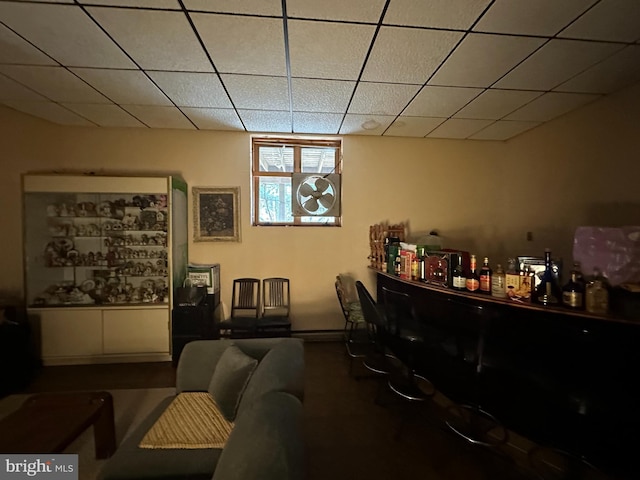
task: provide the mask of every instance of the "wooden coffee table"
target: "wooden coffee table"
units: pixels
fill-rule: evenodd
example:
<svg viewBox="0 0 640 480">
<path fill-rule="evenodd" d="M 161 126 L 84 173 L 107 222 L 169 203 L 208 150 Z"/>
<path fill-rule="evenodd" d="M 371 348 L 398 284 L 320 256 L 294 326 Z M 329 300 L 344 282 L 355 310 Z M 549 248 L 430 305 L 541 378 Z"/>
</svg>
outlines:
<svg viewBox="0 0 640 480">
<path fill-rule="evenodd" d="M 103 459 L 111 456 L 116 448 L 113 406 L 112 396 L 107 392 L 71 392 L 67 393 L 55 393 L 37 394 L 28 398 L 19 409 L 0 420 L 0 453 L 60 453 L 89 427 L 93 425 L 94 433 L 96 458 Z"/>
</svg>

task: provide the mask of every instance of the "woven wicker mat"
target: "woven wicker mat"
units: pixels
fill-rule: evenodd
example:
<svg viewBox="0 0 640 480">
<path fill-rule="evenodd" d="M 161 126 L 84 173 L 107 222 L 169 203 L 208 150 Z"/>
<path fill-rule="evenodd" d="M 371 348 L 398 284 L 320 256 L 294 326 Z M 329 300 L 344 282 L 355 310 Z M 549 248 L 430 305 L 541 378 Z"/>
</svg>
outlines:
<svg viewBox="0 0 640 480">
<path fill-rule="evenodd" d="M 226 420 L 222 415 L 210 394 L 206 392 L 188 392 L 177 395 L 140 442 L 139 447 L 151 449 L 189 449 L 212 448 L 223 448 L 233 427 L 233 423 Z"/>
</svg>

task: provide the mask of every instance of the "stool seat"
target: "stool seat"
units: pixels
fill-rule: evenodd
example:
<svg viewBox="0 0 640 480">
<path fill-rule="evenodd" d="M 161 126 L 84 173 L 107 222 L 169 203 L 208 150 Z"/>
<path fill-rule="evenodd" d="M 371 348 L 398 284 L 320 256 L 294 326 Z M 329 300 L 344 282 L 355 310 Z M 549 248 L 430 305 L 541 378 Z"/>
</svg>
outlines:
<svg viewBox="0 0 640 480">
<path fill-rule="evenodd" d="M 363 362 L 364 367 L 371 371 L 371 372 L 383 375 L 387 375 L 398 370 L 400 367 L 398 359 L 394 355 L 377 352 L 375 352 L 366 356 Z"/>
<path fill-rule="evenodd" d="M 436 390 L 432 383 L 426 378 L 416 374 L 409 373 L 395 372 L 390 375 L 388 382 L 389 388 L 394 392 L 403 398 L 410 401 L 424 401 L 431 397 L 435 394 Z"/>
</svg>

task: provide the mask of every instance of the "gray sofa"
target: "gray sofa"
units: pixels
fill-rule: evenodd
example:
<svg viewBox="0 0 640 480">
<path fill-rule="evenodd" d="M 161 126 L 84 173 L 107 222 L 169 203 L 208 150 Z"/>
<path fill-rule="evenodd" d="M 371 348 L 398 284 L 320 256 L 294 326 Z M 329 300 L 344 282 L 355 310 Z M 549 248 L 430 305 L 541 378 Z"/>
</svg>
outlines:
<svg viewBox="0 0 640 480">
<path fill-rule="evenodd" d="M 302 340 L 293 338 L 267 338 L 263 339 L 213 340 L 194 341 L 186 345 L 177 367 L 176 394 L 183 392 L 210 392 L 220 405 L 235 413 L 234 426 L 224 448 L 172 449 L 145 449 L 137 446 L 174 398 L 168 397 L 155 407 L 140 425 L 125 438 L 115 453 L 105 464 L 99 475 L 99 480 L 169 479 L 262 480 L 299 480 L 303 479 L 302 405 L 304 382 L 304 352 Z M 224 366 L 226 376 L 232 370 L 234 377 L 243 367 L 242 360 L 254 359 L 258 362 L 244 385 L 243 392 L 237 401 L 226 397 L 215 377 L 219 376 Z M 238 351 L 231 346 L 237 347 L 246 357 L 229 362 L 230 354 Z"/>
</svg>

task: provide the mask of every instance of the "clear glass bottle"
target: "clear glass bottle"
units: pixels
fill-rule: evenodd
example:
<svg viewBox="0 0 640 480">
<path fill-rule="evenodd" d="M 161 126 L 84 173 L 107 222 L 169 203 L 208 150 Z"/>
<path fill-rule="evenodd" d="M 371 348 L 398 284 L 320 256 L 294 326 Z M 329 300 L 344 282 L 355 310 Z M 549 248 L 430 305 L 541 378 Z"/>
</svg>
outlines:
<svg viewBox="0 0 640 480">
<path fill-rule="evenodd" d="M 470 270 L 466 278 L 465 284 L 467 291 L 472 292 L 477 292 L 480 286 L 479 277 L 476 271 L 477 260 L 475 255 L 471 255 L 470 262 Z"/>
<path fill-rule="evenodd" d="M 493 273 L 491 280 L 491 296 L 498 298 L 504 298 L 507 296 L 506 291 L 506 275 L 503 269 L 501 264 L 497 264 L 496 269 Z"/>
<path fill-rule="evenodd" d="M 462 255 L 458 255 L 458 260 L 456 265 L 452 273 L 452 287 L 457 290 L 466 290 L 466 277 L 463 270 L 462 263 Z"/>
<path fill-rule="evenodd" d="M 572 270 L 570 273 L 570 280 L 562 287 L 562 304 L 567 307 L 573 309 L 580 310 L 585 308 L 585 287 L 579 263 L 575 262 Z"/>
<path fill-rule="evenodd" d="M 414 255 L 411 262 L 411 280 L 415 281 L 419 280 L 420 271 L 419 262 L 417 255 Z"/>
<path fill-rule="evenodd" d="M 542 275 L 540 284 L 536 287 L 535 298 L 538 303 L 545 305 L 555 305 L 559 304 L 562 297 L 562 294 L 558 285 L 552 269 L 551 254 L 550 249 L 545 249 L 545 270 Z"/>
<path fill-rule="evenodd" d="M 488 257 L 484 257 L 483 265 L 480 270 L 479 278 L 480 282 L 479 291 L 482 293 L 491 294 L 491 284 L 492 270 L 489 265 L 489 261 Z"/>
<path fill-rule="evenodd" d="M 609 295 L 607 282 L 598 268 L 594 268 L 593 277 L 587 284 L 585 298 L 586 309 L 589 313 L 600 314 L 604 314 L 608 313 L 609 307 Z"/>
</svg>

